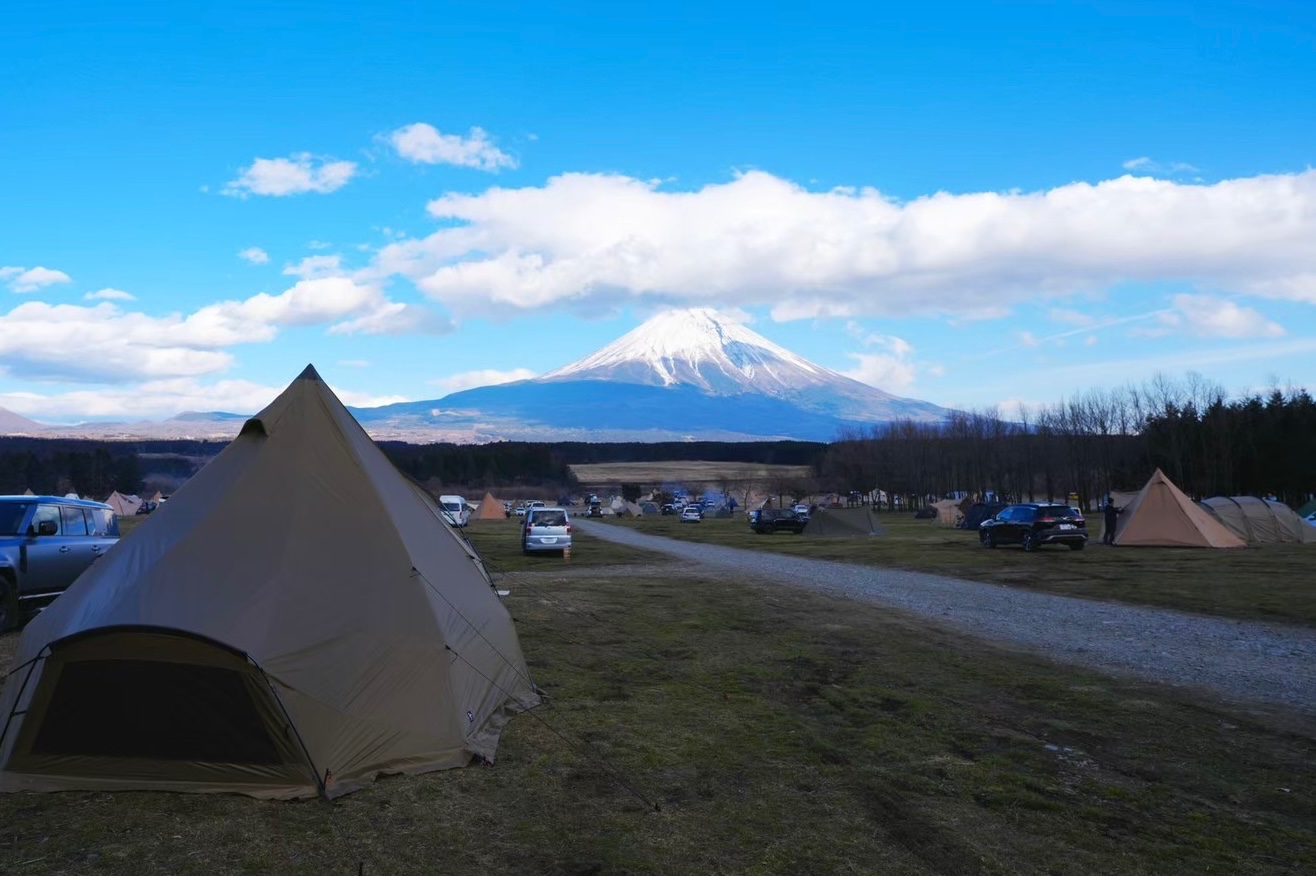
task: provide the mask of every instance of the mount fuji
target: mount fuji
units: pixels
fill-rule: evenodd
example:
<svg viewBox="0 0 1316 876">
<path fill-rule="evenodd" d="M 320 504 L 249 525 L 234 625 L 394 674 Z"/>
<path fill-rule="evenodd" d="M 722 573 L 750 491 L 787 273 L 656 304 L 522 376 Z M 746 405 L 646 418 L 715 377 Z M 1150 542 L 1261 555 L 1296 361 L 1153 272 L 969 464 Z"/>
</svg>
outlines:
<svg viewBox="0 0 1316 876">
<path fill-rule="evenodd" d="M 841 430 L 900 420 L 943 422 L 951 412 L 928 402 L 898 397 L 812 363 L 709 308 L 665 312 L 590 355 L 534 379 L 459 391 L 437 399 L 350 410 L 375 439 L 426 442 L 480 443 L 501 440 L 538 441 L 736 441 L 782 439 L 832 441 Z M 0 433 L 108 439 L 174 438 L 227 439 L 234 435 L 247 415 L 221 412 L 185 412 L 163 422 L 89 423 L 76 426 L 45 426 L 0 409 Z"/>
<path fill-rule="evenodd" d="M 412 402 L 353 411 L 371 433 L 470 432 L 464 440 L 569 440 L 624 441 L 789 439 L 830 441 L 843 429 L 899 420 L 943 421 L 951 412 L 928 402 L 898 397 L 814 364 L 709 308 L 664 312 L 590 355 L 534 379 L 461 391 L 434 401 Z"/>
</svg>

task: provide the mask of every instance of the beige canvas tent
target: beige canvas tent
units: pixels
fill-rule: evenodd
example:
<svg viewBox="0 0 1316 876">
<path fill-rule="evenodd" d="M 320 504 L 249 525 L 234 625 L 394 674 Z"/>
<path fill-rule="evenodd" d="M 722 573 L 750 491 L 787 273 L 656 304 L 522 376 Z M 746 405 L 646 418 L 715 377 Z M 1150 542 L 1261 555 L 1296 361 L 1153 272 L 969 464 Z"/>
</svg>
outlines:
<svg viewBox="0 0 1316 876">
<path fill-rule="evenodd" d="M 1162 546 L 1228 548 L 1241 548 L 1247 545 L 1179 490 L 1158 468 L 1144 487 L 1124 509 L 1118 520 L 1115 541 L 1119 546 Z"/>
<path fill-rule="evenodd" d="M 931 505 L 936 511 L 935 521 L 937 525 L 947 527 L 957 527 L 964 517 L 956 500 L 942 500 Z"/>
<path fill-rule="evenodd" d="M 122 517 L 134 516 L 142 504 L 142 500 L 136 496 L 126 496 L 115 490 L 104 502 L 112 507 L 116 515 Z"/>
<path fill-rule="evenodd" d="M 495 499 L 491 493 L 487 492 L 472 517 L 478 520 L 503 520 L 507 518 L 506 510 L 501 502 Z"/>
<path fill-rule="evenodd" d="M 0 790 L 130 789 L 241 793 L 267 798 L 334 796 L 359 788 L 383 773 L 420 773 L 493 757 L 503 727 L 513 713 L 538 703 L 510 617 L 471 552 L 445 524 L 432 499 L 397 471 L 310 367 L 284 393 L 245 425 L 231 444 L 26 628 L 0 701 Z"/>
<path fill-rule="evenodd" d="M 37 495 L 29 488 L 28 488 L 24 491 L 23 495 L 30 496 Z"/>
<path fill-rule="evenodd" d="M 1250 544 L 1293 543 L 1316 543 L 1316 528 L 1305 523 L 1291 508 L 1280 502 L 1247 496 L 1215 497 L 1205 499 L 1200 505 L 1234 534 Z"/>
</svg>

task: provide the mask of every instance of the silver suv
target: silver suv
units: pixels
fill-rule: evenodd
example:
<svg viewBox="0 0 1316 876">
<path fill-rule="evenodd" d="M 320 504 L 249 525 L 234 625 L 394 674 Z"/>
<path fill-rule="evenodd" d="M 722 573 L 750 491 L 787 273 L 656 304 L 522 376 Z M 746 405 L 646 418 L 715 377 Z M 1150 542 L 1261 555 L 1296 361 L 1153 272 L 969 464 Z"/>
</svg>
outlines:
<svg viewBox="0 0 1316 876">
<path fill-rule="evenodd" d="M 119 529 L 113 508 L 103 503 L 77 499 L 44 496 L 0 496 L 0 633 L 16 627 L 23 609 L 42 600 L 49 601 L 64 590 L 94 561 L 118 541 Z"/>
<path fill-rule="evenodd" d="M 555 551 L 564 552 L 572 547 L 572 528 L 568 513 L 564 507 L 531 507 L 527 509 L 522 529 L 522 548 L 524 554 L 541 551 Z"/>
</svg>

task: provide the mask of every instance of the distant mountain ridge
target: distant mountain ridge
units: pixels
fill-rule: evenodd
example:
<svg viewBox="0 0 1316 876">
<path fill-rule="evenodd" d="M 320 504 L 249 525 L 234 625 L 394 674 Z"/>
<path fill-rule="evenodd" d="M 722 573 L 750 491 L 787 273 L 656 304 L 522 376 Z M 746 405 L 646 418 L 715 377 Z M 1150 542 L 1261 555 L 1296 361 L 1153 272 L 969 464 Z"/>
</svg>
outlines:
<svg viewBox="0 0 1316 876">
<path fill-rule="evenodd" d="M 502 440 L 553 441 L 834 440 L 841 430 L 907 419 L 926 422 L 943 422 L 951 412 L 929 402 L 895 396 L 804 359 L 710 308 L 663 312 L 599 350 L 537 378 L 455 392 L 441 398 L 350 410 L 376 439 L 431 442 L 475 443 Z M 160 423 L 91 424 L 75 427 L 40 427 L 66 435 L 113 438 L 152 437 L 232 438 L 246 414 L 188 411 Z"/>
</svg>

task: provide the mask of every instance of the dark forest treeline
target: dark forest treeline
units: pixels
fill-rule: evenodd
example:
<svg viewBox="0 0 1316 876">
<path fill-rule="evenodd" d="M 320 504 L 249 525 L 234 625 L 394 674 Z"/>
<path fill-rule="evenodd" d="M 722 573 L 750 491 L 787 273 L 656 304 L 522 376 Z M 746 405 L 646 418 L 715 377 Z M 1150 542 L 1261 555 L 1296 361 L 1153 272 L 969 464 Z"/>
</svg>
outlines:
<svg viewBox="0 0 1316 876">
<path fill-rule="evenodd" d="M 587 463 L 697 460 L 816 465 L 827 445 L 819 443 L 782 441 L 733 443 L 706 442 L 630 443 L 555 443 L 503 442 L 481 445 L 434 444 L 420 445 L 383 440 L 378 444 L 399 468 L 420 482 L 483 487 L 562 486 L 571 484 L 569 465 Z M 34 492 L 62 494 L 70 491 L 100 499 L 115 490 L 135 494 L 143 488 L 143 478 L 156 474 L 162 483 L 181 483 L 226 446 L 226 442 L 179 440 L 109 442 L 88 440 L 0 437 L 0 493 Z"/>
<path fill-rule="evenodd" d="M 1159 377 L 1144 385 L 1109 392 L 1092 391 L 1030 413 L 1005 418 L 994 411 L 957 413 L 946 424 L 895 423 L 848 435 L 831 445 L 818 469 L 823 487 L 838 490 L 879 488 L 915 504 L 961 491 L 981 497 L 990 491 L 1013 501 L 1076 495 L 1087 510 L 1106 492 L 1138 490 L 1157 467 L 1194 498 L 1218 495 L 1271 495 L 1298 506 L 1316 491 L 1316 402 L 1301 388 L 1228 401 L 1223 390 L 1191 374 L 1182 384 Z"/>
</svg>

